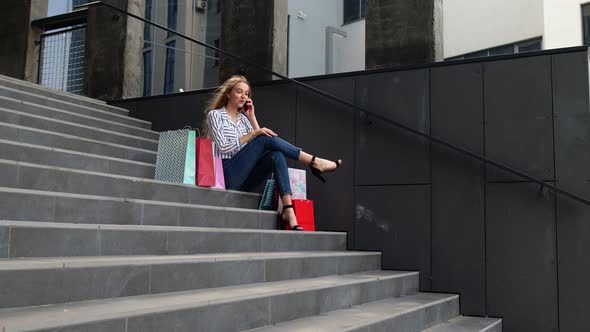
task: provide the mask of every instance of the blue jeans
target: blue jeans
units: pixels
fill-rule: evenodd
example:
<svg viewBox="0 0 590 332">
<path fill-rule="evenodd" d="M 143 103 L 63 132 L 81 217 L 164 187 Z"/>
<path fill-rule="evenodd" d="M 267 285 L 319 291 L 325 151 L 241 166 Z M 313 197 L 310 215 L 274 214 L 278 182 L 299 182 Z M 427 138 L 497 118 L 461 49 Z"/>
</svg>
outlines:
<svg viewBox="0 0 590 332">
<path fill-rule="evenodd" d="M 289 181 L 286 157 L 298 161 L 301 149 L 296 147 L 276 136 L 271 137 L 263 135 L 259 135 L 248 143 L 235 155 L 229 159 L 223 159 L 223 165 L 226 188 L 231 190 L 250 191 L 263 181 L 267 179 L 270 174 L 274 173 L 275 181 L 278 191 L 281 197 L 292 193 Z"/>
</svg>

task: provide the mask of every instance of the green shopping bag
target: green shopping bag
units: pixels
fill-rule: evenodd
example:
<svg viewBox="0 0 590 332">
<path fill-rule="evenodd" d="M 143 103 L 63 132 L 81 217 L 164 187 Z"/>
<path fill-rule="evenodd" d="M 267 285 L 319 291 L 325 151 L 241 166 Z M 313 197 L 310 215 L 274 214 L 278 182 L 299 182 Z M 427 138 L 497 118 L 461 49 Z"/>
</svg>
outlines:
<svg viewBox="0 0 590 332">
<path fill-rule="evenodd" d="M 195 131 L 188 129 L 169 131 L 160 133 L 157 155 L 156 166 L 155 179 L 160 181 L 190 184 L 195 185 L 196 155 L 196 136 Z"/>
<path fill-rule="evenodd" d="M 196 136 L 195 131 L 190 130 L 188 134 L 187 149 L 186 148 L 185 163 L 184 175 L 183 184 L 190 184 L 195 185 L 196 183 Z"/>
<path fill-rule="evenodd" d="M 276 192 L 275 187 L 275 181 L 272 177 L 266 181 L 265 187 L 259 204 L 259 210 L 276 210 L 277 201 L 278 195 L 275 195 Z"/>
</svg>

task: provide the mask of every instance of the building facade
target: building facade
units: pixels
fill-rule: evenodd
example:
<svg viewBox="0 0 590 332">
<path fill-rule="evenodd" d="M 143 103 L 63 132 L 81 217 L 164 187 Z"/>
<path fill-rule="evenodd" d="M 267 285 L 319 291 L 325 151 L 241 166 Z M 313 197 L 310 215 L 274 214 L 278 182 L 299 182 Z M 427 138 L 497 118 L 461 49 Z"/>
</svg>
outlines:
<svg viewBox="0 0 590 332">
<path fill-rule="evenodd" d="M 211 75 L 214 79 L 217 75 L 215 59 L 206 60 L 213 55 L 204 47 L 186 40 L 173 34 L 146 24 L 144 28 L 144 46 L 142 51 L 143 61 L 143 96 L 170 93 L 207 87 L 209 82 L 217 84 L 217 80 L 205 78 Z M 193 0 L 145 0 L 145 18 L 200 41 L 210 40 L 215 43 L 215 36 L 211 37 L 213 28 L 220 25 L 212 22 L 219 21 L 219 14 L 215 8 L 218 0 L 203 1 Z M 210 27 L 207 22 L 211 22 Z"/>
<path fill-rule="evenodd" d="M 505 54 L 590 44 L 590 2 L 586 0 L 502 0 L 488 1 L 444 0 L 442 4 L 443 49 L 444 59 L 455 59 Z M 268 13 L 259 13 L 262 19 L 273 19 L 273 54 L 286 57 L 286 74 L 291 77 L 297 77 L 363 70 L 366 66 L 366 0 L 287 0 L 287 11 L 275 9 L 275 18 L 268 18 Z M 220 71 L 220 55 L 214 51 L 157 28 L 138 22 L 127 25 L 127 34 L 133 36 L 143 36 L 140 58 L 142 68 L 135 83 L 138 96 L 147 96 L 212 87 L 219 83 Z M 149 20 L 216 47 L 228 47 L 221 40 L 223 5 L 221 0 L 141 0 L 143 16 Z M 68 57 L 62 60 L 68 64 L 67 78 L 62 85 L 69 91 L 76 91 L 81 71 L 76 60 L 76 47 L 83 39 L 83 31 L 74 33 L 68 43 Z M 49 0 L 49 11 L 61 1 L 68 10 L 88 0 Z M 287 21 L 287 29 L 278 26 Z M 381 5 L 377 0 L 370 5 Z"/>
<path fill-rule="evenodd" d="M 459 0 L 445 0 L 444 12 L 445 28 L 444 38 L 445 48 L 445 58 L 451 58 L 516 53 L 524 51 L 561 48 L 588 44 L 588 23 L 590 12 L 590 6 L 586 0 L 500 0 L 485 2 L 474 2 Z"/>
<path fill-rule="evenodd" d="M 445 59 L 496 55 L 575 46 L 590 44 L 590 0 L 499 0 L 489 1 L 443 0 L 443 46 Z M 289 76 L 297 77 L 365 69 L 365 24 L 364 13 L 365 0 L 326 0 L 320 4 L 311 0 L 290 0 L 289 5 Z"/>
</svg>

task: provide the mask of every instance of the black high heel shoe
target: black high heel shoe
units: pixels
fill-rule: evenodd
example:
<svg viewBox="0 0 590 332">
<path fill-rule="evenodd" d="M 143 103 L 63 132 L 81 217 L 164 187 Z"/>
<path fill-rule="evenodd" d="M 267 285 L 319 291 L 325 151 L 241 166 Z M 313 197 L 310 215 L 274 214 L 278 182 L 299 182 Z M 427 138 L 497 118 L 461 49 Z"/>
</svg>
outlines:
<svg viewBox="0 0 590 332">
<path fill-rule="evenodd" d="M 284 207 L 283 205 L 283 210 L 281 213 L 281 221 L 284 226 L 289 229 L 295 231 L 304 231 L 304 228 L 299 225 L 296 225 L 292 227 L 289 224 L 289 222 L 283 219 L 283 215 L 286 209 L 290 208 L 293 209 L 293 205 L 285 205 Z"/>
<path fill-rule="evenodd" d="M 321 174 L 325 173 L 326 172 L 330 172 L 334 171 L 341 165 L 342 161 L 340 160 L 335 161 L 336 167 L 334 170 L 326 171 L 321 171 L 315 167 L 313 165 L 316 158 L 315 156 L 312 156 L 311 163 L 310 161 L 309 167 L 313 175 L 315 176 L 323 182 L 321 183 L 325 183 L 327 181 L 326 180 Z"/>
</svg>

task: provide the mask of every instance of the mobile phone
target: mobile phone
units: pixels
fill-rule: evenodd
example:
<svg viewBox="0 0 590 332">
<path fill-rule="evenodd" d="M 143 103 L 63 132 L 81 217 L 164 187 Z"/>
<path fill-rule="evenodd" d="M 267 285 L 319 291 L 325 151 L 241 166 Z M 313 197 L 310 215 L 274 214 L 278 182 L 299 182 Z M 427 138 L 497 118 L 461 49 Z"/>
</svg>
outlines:
<svg viewBox="0 0 590 332">
<path fill-rule="evenodd" d="M 249 105 L 247 101 L 246 101 L 243 106 L 243 110 L 246 111 L 248 111 L 249 107 Z"/>
</svg>

